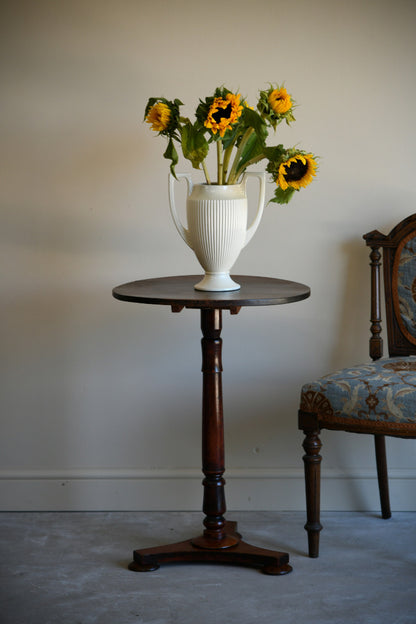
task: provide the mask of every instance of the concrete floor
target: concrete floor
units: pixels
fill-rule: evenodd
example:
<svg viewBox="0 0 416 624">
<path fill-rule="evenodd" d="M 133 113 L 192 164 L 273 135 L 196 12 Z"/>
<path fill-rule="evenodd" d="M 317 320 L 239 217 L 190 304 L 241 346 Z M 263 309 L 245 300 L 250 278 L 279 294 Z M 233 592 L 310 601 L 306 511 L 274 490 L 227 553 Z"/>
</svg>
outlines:
<svg viewBox="0 0 416 624">
<path fill-rule="evenodd" d="M 258 622 L 293 624 L 312 622 L 323 624 L 416 624 L 416 513 L 395 513 L 390 520 L 382 520 L 374 513 L 325 513 L 321 519 L 325 527 L 321 535 L 321 557 L 313 560 L 307 557 L 303 513 L 281 512 L 253 512 L 227 513 L 227 520 L 239 520 L 239 529 L 246 541 L 259 546 L 289 552 L 293 572 L 285 576 L 266 576 L 256 569 L 212 564 L 167 565 L 154 572 L 136 573 L 127 569 L 133 549 L 186 539 L 200 533 L 202 515 L 198 513 L 124 512 L 97 513 L 4 513 L 0 514 L 0 624 L 188 624 L 252 624 Z"/>
</svg>

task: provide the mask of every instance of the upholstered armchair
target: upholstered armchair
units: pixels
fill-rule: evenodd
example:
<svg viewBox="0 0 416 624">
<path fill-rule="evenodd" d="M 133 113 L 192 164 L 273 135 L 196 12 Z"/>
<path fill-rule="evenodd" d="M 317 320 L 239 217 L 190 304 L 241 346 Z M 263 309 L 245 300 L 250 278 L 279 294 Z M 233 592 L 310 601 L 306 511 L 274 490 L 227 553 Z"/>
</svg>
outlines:
<svg viewBox="0 0 416 624">
<path fill-rule="evenodd" d="M 376 230 L 364 235 L 367 246 L 371 248 L 370 256 L 371 276 L 371 315 L 370 362 L 341 370 L 304 385 L 302 389 L 299 413 L 299 427 L 305 434 L 303 445 L 305 452 L 304 458 L 307 516 L 305 528 L 308 534 L 309 557 L 319 557 L 320 515 L 320 487 L 321 441 L 319 436 L 322 429 L 338 430 L 374 435 L 377 471 L 382 517 L 387 519 L 391 516 L 389 496 L 385 436 L 393 436 L 403 438 L 416 438 L 416 213 L 401 222 L 387 236 Z M 383 267 L 388 346 L 388 357 L 383 359 L 383 341 L 381 335 L 380 267 L 382 263 Z"/>
</svg>

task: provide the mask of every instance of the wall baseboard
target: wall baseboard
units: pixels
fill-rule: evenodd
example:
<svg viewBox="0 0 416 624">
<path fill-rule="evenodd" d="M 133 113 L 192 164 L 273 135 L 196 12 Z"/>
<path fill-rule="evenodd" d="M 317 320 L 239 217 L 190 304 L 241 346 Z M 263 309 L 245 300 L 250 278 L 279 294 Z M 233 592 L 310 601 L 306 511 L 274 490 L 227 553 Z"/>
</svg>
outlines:
<svg viewBox="0 0 416 624">
<path fill-rule="evenodd" d="M 198 469 L 155 469 L 151 470 L 110 470 L 0 471 L 0 511 L 126 511 L 130 510 L 147 511 L 200 511 L 202 504 L 202 472 Z M 225 472 L 227 510 L 300 511 L 305 511 L 303 469 L 230 469 Z M 379 511 L 378 487 L 375 471 L 359 470 L 344 472 L 337 470 L 325 469 L 322 474 L 321 505 L 323 511 Z M 389 477 L 392 510 L 397 511 L 416 511 L 416 469 L 391 469 Z"/>
</svg>

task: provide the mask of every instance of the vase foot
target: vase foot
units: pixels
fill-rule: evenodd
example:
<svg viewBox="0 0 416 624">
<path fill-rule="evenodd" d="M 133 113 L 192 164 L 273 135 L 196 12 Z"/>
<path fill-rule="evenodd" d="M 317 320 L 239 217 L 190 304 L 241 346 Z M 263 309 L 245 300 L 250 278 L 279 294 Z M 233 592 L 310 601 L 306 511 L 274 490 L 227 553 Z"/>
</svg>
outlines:
<svg viewBox="0 0 416 624">
<path fill-rule="evenodd" d="M 206 272 L 202 280 L 193 287 L 197 290 L 206 291 L 219 292 L 239 290 L 241 287 L 238 283 L 234 282 L 228 273 L 220 273 Z"/>
</svg>

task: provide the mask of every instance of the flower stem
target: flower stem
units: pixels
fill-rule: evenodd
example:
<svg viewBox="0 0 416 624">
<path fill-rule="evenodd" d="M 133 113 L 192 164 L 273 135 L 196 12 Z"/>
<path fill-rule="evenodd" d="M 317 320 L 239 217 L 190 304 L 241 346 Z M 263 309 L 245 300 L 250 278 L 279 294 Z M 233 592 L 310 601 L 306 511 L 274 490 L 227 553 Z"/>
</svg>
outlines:
<svg viewBox="0 0 416 624">
<path fill-rule="evenodd" d="M 253 128 L 248 128 L 242 138 L 239 146 L 237 150 L 231 170 L 228 179 L 228 184 L 235 184 L 237 179 L 237 171 L 240 158 L 247 143 L 254 130 Z"/>
<path fill-rule="evenodd" d="M 207 184 L 211 184 L 210 178 L 208 172 L 205 161 L 206 160 L 202 161 L 202 165 L 206 180 Z"/>
<path fill-rule="evenodd" d="M 220 139 L 218 142 L 217 140 L 217 160 L 218 180 L 218 184 L 221 185 L 223 184 L 223 158 L 224 154 L 222 142 Z"/>
<path fill-rule="evenodd" d="M 236 137 L 232 143 L 226 148 L 224 152 L 223 171 L 223 180 L 225 184 L 225 182 L 228 171 L 229 162 L 232 154 L 232 151 L 234 147 L 237 137 Z"/>
</svg>

